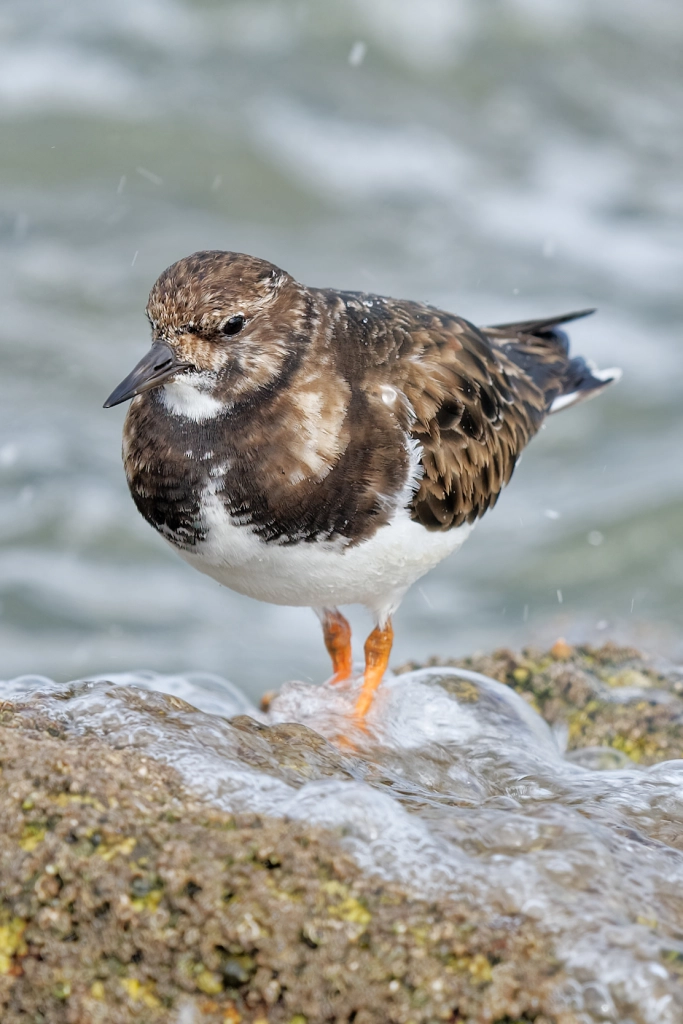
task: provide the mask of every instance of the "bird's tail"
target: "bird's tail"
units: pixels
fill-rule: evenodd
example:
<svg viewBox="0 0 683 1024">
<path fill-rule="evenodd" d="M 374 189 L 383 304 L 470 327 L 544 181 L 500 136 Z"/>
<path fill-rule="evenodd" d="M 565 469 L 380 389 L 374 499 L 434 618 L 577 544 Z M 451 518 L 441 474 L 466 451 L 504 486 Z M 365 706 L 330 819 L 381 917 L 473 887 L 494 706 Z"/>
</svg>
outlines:
<svg viewBox="0 0 683 1024">
<path fill-rule="evenodd" d="M 593 308 L 580 311 L 549 318 L 496 325 L 482 329 L 484 334 L 504 347 L 506 355 L 521 367 L 546 394 L 549 413 L 553 413 L 599 394 L 609 385 L 621 378 L 621 370 L 617 368 L 599 370 L 589 361 L 581 357 L 569 357 L 569 340 L 561 325 L 594 313 Z"/>
</svg>

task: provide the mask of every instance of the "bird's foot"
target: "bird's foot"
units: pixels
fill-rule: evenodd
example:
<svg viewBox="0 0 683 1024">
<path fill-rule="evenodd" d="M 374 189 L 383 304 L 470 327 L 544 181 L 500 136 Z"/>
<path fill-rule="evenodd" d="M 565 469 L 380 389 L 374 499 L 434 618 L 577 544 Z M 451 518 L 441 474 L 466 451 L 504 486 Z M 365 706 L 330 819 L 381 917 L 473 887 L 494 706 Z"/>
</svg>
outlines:
<svg viewBox="0 0 683 1024">
<path fill-rule="evenodd" d="M 365 729 L 364 721 L 373 700 L 375 691 L 380 684 L 387 669 L 393 642 L 393 628 L 389 620 L 384 627 L 377 626 L 368 637 L 365 646 L 365 669 L 363 686 L 357 700 L 353 715 L 355 724 Z"/>
<path fill-rule="evenodd" d="M 352 671 L 351 627 L 345 617 L 336 609 L 325 609 L 321 615 L 325 645 L 332 660 L 334 673 L 330 682 L 335 684 L 345 681 L 351 677 Z"/>
</svg>

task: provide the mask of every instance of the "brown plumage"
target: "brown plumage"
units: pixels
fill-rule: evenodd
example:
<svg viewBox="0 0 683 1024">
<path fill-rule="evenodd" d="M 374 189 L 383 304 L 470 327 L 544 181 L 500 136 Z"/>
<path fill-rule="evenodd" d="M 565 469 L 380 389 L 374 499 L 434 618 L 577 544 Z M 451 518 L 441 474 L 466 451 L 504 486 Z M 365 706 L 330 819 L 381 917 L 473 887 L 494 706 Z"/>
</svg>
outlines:
<svg viewBox="0 0 683 1024">
<path fill-rule="evenodd" d="M 281 603 L 308 603 L 325 610 L 326 637 L 345 635 L 329 608 L 356 599 L 373 608 L 381 628 L 411 582 L 447 553 L 447 544 L 434 540 L 435 556 L 422 555 L 400 575 L 388 554 L 376 555 L 390 534 L 402 537 L 407 528 L 396 525 L 410 517 L 423 533 L 446 534 L 474 521 L 494 505 L 521 452 L 555 404 L 569 404 L 604 388 L 614 376 L 592 372 L 583 360 L 571 357 L 560 324 L 583 314 L 483 328 L 425 304 L 351 292 L 307 288 L 273 265 L 249 256 L 225 252 L 199 252 L 171 266 L 155 283 L 147 306 L 155 346 L 107 401 L 110 405 L 134 396 L 124 429 L 124 456 L 130 488 L 140 512 L 197 566 L 237 589 Z M 300 595 L 295 593 L 279 550 L 303 546 L 333 552 L 330 588 L 322 587 L 318 563 L 305 574 L 318 556 L 304 556 Z M 348 582 L 354 546 L 364 551 L 376 577 L 387 573 L 386 594 L 368 581 Z M 271 579 L 258 584 L 259 562 L 270 562 Z M 235 550 L 259 543 L 259 558 Z M 252 576 L 244 583 L 240 559 L 249 561 Z"/>
</svg>

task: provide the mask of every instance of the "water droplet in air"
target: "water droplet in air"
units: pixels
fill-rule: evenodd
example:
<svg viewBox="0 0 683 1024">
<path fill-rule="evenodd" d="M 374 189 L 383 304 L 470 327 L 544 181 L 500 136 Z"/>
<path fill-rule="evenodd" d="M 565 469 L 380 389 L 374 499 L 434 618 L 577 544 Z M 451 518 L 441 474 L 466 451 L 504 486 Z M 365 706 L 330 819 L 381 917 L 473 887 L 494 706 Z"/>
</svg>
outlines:
<svg viewBox="0 0 683 1024">
<path fill-rule="evenodd" d="M 357 67 L 361 65 L 364 60 L 367 53 L 367 45 L 362 41 L 356 41 L 352 46 L 348 56 L 348 63 L 353 67 Z"/>
<path fill-rule="evenodd" d="M 7 443 L 0 448 L 0 466 L 5 467 L 10 467 L 17 461 L 18 451 L 16 444 L 12 443 Z"/>
</svg>

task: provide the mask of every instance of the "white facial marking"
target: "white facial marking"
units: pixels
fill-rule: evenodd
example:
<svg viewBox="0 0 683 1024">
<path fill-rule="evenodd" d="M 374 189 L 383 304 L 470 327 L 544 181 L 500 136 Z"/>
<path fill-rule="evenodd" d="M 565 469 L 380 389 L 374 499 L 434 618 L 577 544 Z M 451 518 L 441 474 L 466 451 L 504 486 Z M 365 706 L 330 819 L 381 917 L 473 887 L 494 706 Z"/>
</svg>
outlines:
<svg viewBox="0 0 683 1024">
<path fill-rule="evenodd" d="M 381 396 L 382 400 L 387 406 L 392 407 L 396 402 L 398 395 L 397 391 L 393 387 L 386 385 L 382 385 L 380 388 Z"/>
<path fill-rule="evenodd" d="M 201 390 L 197 383 L 190 376 L 186 375 L 164 385 L 161 391 L 161 400 L 167 410 L 174 415 L 185 417 L 198 423 L 215 417 L 226 410 L 226 404 L 212 397 L 206 390 Z"/>
</svg>

